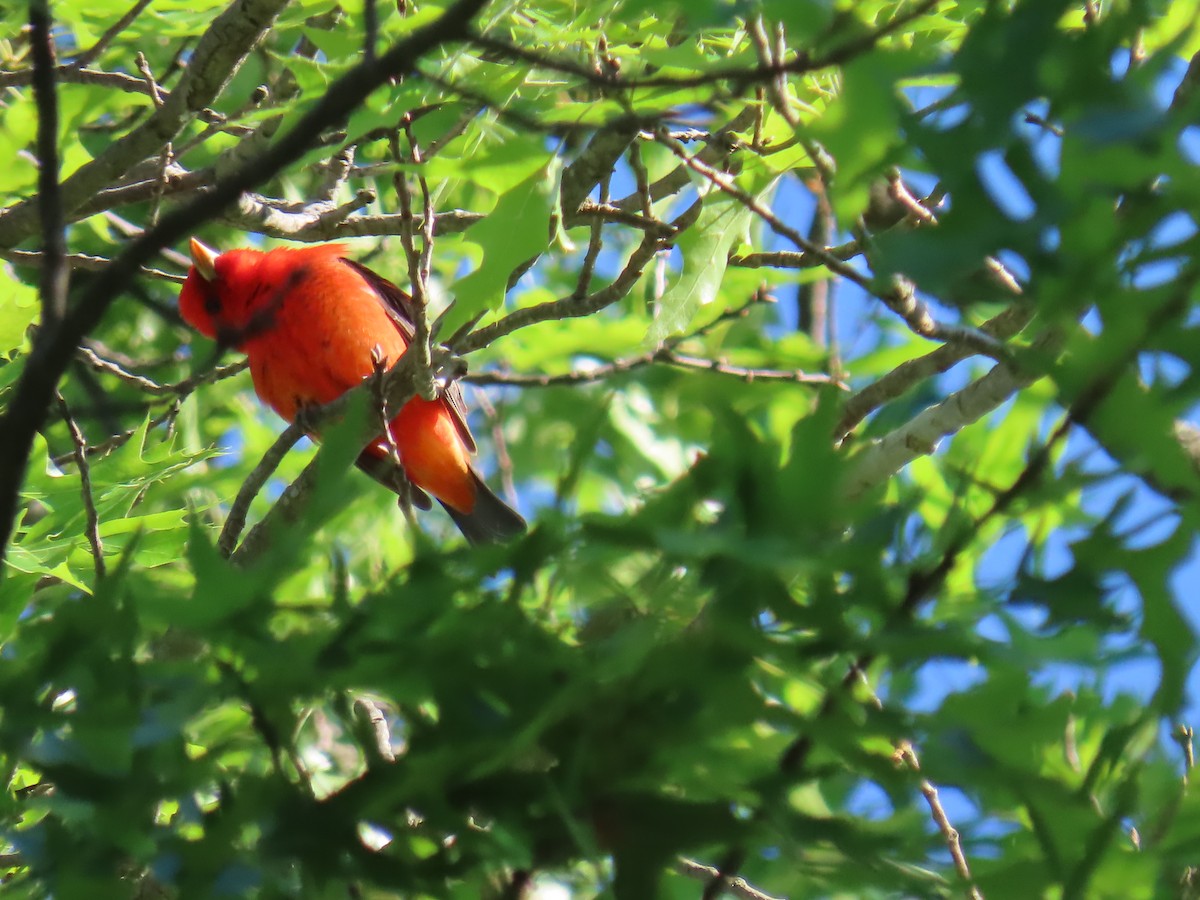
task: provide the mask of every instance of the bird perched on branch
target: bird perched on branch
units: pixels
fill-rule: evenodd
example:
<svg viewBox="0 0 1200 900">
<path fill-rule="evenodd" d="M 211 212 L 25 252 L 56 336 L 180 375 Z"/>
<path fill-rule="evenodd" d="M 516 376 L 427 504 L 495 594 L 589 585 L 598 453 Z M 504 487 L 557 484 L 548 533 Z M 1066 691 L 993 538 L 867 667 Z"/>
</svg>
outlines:
<svg viewBox="0 0 1200 900">
<path fill-rule="evenodd" d="M 180 311 L 185 320 L 203 334 L 246 353 L 256 394 L 286 420 L 292 421 L 303 408 L 330 403 L 384 366 L 391 367 L 404 353 L 414 334 L 412 299 L 404 292 L 363 265 L 346 258 L 344 245 L 331 244 L 272 250 L 236 249 L 219 254 L 193 238 L 190 249 L 193 262 L 180 294 Z M 383 433 L 362 452 L 357 465 L 378 481 L 425 510 L 431 505 L 425 491 L 440 502 L 469 542 L 474 544 L 509 539 L 525 531 L 525 521 L 490 490 L 468 460 L 477 447 L 466 423 L 466 411 L 460 387 L 452 383 L 434 400 L 412 397 L 390 421 L 391 443 Z M 405 479 L 399 479 L 393 448 L 398 456 Z"/>
</svg>

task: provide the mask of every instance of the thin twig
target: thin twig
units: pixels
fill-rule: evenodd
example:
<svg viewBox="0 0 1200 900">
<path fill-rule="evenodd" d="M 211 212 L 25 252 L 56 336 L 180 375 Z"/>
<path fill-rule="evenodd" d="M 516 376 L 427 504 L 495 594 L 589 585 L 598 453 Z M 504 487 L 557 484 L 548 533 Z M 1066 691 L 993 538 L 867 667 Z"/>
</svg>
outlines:
<svg viewBox="0 0 1200 900">
<path fill-rule="evenodd" d="M 956 341 L 971 346 L 978 353 L 1004 362 L 1009 358 L 1004 346 L 993 338 L 969 327 L 942 324 L 934 318 L 926 305 L 917 298 L 912 284 L 896 276 L 888 287 L 881 289 L 870 278 L 808 239 L 782 221 L 775 213 L 737 185 L 732 176 L 714 169 L 686 151 L 680 143 L 671 139 L 664 128 L 658 132 L 660 142 L 669 148 L 689 168 L 705 177 L 719 189 L 732 196 L 765 221 L 772 230 L 791 241 L 800 249 L 815 256 L 832 273 L 845 278 L 879 299 L 904 320 L 910 329 L 922 337 L 942 342 Z"/>
<path fill-rule="evenodd" d="M 422 240 L 420 251 L 416 247 L 414 217 L 407 173 L 398 168 L 393 178 L 404 223 L 400 236 L 407 259 L 412 302 L 413 336 L 410 346 L 416 350 L 415 364 L 418 372 L 417 394 L 430 401 L 437 397 L 437 386 L 432 369 L 430 331 L 428 316 L 428 279 L 434 231 L 434 217 L 428 185 L 423 175 L 418 174 L 423 201 Z M 411 123 L 406 119 L 403 125 L 409 148 L 408 160 L 420 171 L 420 151 L 411 131 Z M 392 153 L 397 163 L 405 162 L 400 153 L 398 136 L 393 136 Z"/>
<path fill-rule="evenodd" d="M 102 457 L 121 447 L 142 430 L 143 425 L 140 425 L 112 436 L 100 443 L 88 445 L 85 452 L 88 457 Z M 151 419 L 146 427 L 147 431 L 162 425 L 172 423 L 179 413 L 180 407 L 180 402 L 176 399 L 169 408 L 158 416 Z M 73 452 L 53 457 L 55 464 L 61 467 L 73 459 Z"/>
<path fill-rule="evenodd" d="M 155 79 L 144 54 L 139 51 L 136 56 L 136 66 L 147 86 L 147 92 L 156 108 L 161 108 L 163 104 L 163 100 L 162 93 Z"/>
<path fill-rule="evenodd" d="M 541 322 L 588 315 L 616 302 L 628 294 L 640 277 L 645 267 L 653 258 L 661 245 L 657 236 L 647 233 L 638 247 L 634 250 L 622 271 L 608 286 L 582 298 L 571 296 L 514 311 L 492 324 L 474 331 L 453 344 L 456 353 L 465 354 L 486 346 L 499 338 L 519 329 Z"/>
<path fill-rule="evenodd" d="M 643 217 L 648 220 L 653 219 L 653 201 L 651 196 L 648 171 L 642 153 L 641 144 L 636 142 L 630 145 L 628 156 L 630 165 L 635 174 L 636 188 L 636 196 L 641 200 L 641 208 Z"/>
<path fill-rule="evenodd" d="M 56 399 L 61 416 L 66 424 L 72 440 L 73 448 L 73 457 L 80 475 L 82 497 L 86 519 L 85 534 L 92 553 L 97 582 L 105 577 L 106 569 L 101 538 L 99 532 L 99 520 L 93 496 L 87 442 L 78 425 L 73 418 L 69 407 L 61 392 L 56 392 Z"/>
<path fill-rule="evenodd" d="M 399 499 L 399 504 L 410 528 L 415 532 L 417 524 L 413 510 L 413 488 L 408 479 L 399 448 L 391 426 L 392 420 L 389 410 L 386 387 L 387 361 L 379 345 L 375 345 L 371 351 L 373 374 L 370 379 L 373 405 L 378 417 L 378 423 L 391 467 L 387 474 L 390 486 L 396 493 Z"/>
<path fill-rule="evenodd" d="M 84 254 L 67 254 L 63 259 L 65 264 L 74 269 L 99 271 L 106 267 L 112 260 L 102 257 Z M 0 257 L 21 265 L 42 267 L 46 258 L 42 251 L 4 250 L 0 252 Z M 185 276 L 179 275 L 148 267 L 140 267 L 140 273 L 155 278 L 181 283 L 185 280 Z"/>
<path fill-rule="evenodd" d="M 849 389 L 841 380 L 822 373 L 809 373 L 799 370 L 748 367 L 729 364 L 724 360 L 699 357 L 679 353 L 677 349 L 682 343 L 704 337 L 723 323 L 745 317 L 753 306 L 775 301 L 764 291 L 756 291 L 745 304 L 726 310 L 708 322 L 687 333 L 669 337 L 656 349 L 637 355 L 558 374 L 530 374 L 495 371 L 484 371 L 467 374 L 463 380 L 479 385 L 500 385 L 520 387 L 543 387 L 591 383 L 651 365 L 662 364 L 732 376 L 747 381 L 777 381 L 818 385 L 829 384 L 844 390 Z"/>
<path fill-rule="evenodd" d="M 672 87 L 678 88 L 695 87 L 727 81 L 742 85 L 765 82 L 782 74 L 803 74 L 842 64 L 870 50 L 881 40 L 932 9 L 941 0 L 925 0 L 906 12 L 896 16 L 885 25 L 814 58 L 805 53 L 797 54 L 796 58 L 784 63 L 746 67 L 719 68 L 689 76 L 665 76 L 627 77 L 608 67 L 594 67 L 559 57 L 554 57 L 504 40 L 492 35 L 474 35 L 471 41 L 482 49 L 542 68 L 573 75 L 597 87 L 617 88 Z"/>
<path fill-rule="evenodd" d="M 496 466 L 506 499 L 515 508 L 518 499 L 515 486 L 514 469 L 503 427 L 503 419 L 484 392 L 476 392 L 475 398 L 490 427 Z"/>
<path fill-rule="evenodd" d="M 778 53 L 767 35 L 762 16 L 757 14 L 749 21 L 748 30 L 759 57 L 760 66 L 771 69 L 779 69 L 778 74 L 766 80 L 765 87 L 772 105 L 788 124 L 795 128 L 799 120 L 791 108 L 786 89 L 786 74 L 781 70 L 784 60 L 783 53 Z M 761 142 L 756 140 L 756 145 Z"/>
<path fill-rule="evenodd" d="M 245 526 L 247 515 L 253 501 L 290 450 L 305 434 L 305 428 L 294 421 L 281 433 L 243 482 L 227 515 L 218 539 L 218 551 L 226 558 L 232 558 L 238 538 Z"/>
<path fill-rule="evenodd" d="M 200 386 L 237 375 L 248 367 L 248 361 L 243 359 L 233 363 L 198 373 L 175 383 L 161 384 L 149 378 L 128 371 L 115 361 L 105 359 L 89 347 L 81 347 L 78 351 L 79 357 L 94 369 L 114 376 L 154 396 L 174 396 L 185 397 Z"/>
<path fill-rule="evenodd" d="M 959 832 L 952 825 L 940 800 L 937 788 L 928 780 L 922 777 L 919 782 L 919 788 L 929 807 L 933 819 L 944 839 L 957 873 L 967 887 L 967 896 L 972 900 L 983 900 L 983 895 L 975 884 L 961 842 Z M 897 751 L 899 758 L 915 773 L 921 773 L 920 764 L 912 745 L 906 741 L 901 744 Z"/>
<path fill-rule="evenodd" d="M 958 363 L 974 355 L 974 348 L 953 342 L 945 344 L 918 358 L 901 363 L 876 381 L 861 389 L 847 400 L 834 434 L 835 440 L 840 442 L 868 415 L 885 403 L 902 395 L 916 385 L 935 375 L 945 372 Z M 980 330 L 1000 340 L 1006 340 L 1022 331 L 1032 320 L 1034 312 L 1028 305 L 1015 305 L 1006 309 L 982 325 Z"/>
<path fill-rule="evenodd" d="M 120 72 L 111 72 L 88 68 L 77 68 L 73 65 L 58 65 L 55 71 L 57 80 L 62 83 L 103 87 L 128 93 L 147 95 L 149 89 L 144 79 Z M 0 89 L 25 87 L 33 84 L 34 76 L 32 68 L 19 70 L 0 72 Z M 197 112 L 198 117 L 205 120 L 215 119 L 218 114 L 206 109 Z"/>
<path fill-rule="evenodd" d="M 134 20 L 150 4 L 151 0 L 138 0 L 135 4 L 100 36 L 96 43 L 73 60 L 70 65 L 78 70 L 91 65 Z"/>
<path fill-rule="evenodd" d="M 721 873 L 715 868 L 681 856 L 675 863 L 675 871 L 684 876 L 710 884 L 718 880 L 722 881 L 722 892 L 726 892 L 744 900 L 780 900 L 749 884 L 745 879 L 740 876 L 722 879 Z"/>
<path fill-rule="evenodd" d="M 159 175 L 155 182 L 156 187 L 152 197 L 149 215 L 149 221 L 151 225 L 156 224 L 159 218 L 163 197 L 170 179 L 170 170 L 174 156 L 172 142 L 168 141 L 164 146 L 161 158 L 161 167 Z"/>
<path fill-rule="evenodd" d="M 1183 781 L 1185 786 L 1190 782 L 1190 774 L 1195 764 L 1195 759 L 1193 743 L 1194 735 L 1194 730 L 1191 726 L 1181 723 L 1174 729 L 1173 736 L 1180 746 L 1184 754 L 1185 768 L 1183 776 Z"/>
<path fill-rule="evenodd" d="M 591 283 L 596 261 L 602 248 L 602 237 L 603 219 L 597 217 L 593 222 L 590 229 L 589 242 L 578 277 L 574 296 L 579 299 L 586 295 L 591 289 Z M 611 177 L 611 173 L 600 181 L 599 205 L 608 206 Z"/>
<path fill-rule="evenodd" d="M 558 374 L 527 374 L 486 371 L 470 373 L 463 380 L 478 385 L 500 385 L 520 387 L 544 387 L 591 383 L 658 363 L 736 377 L 747 382 L 760 381 L 777 381 L 815 385 L 832 385 L 846 390 L 846 385 L 829 375 L 821 373 L 808 373 L 801 370 L 786 370 L 737 366 L 718 360 L 687 356 L 661 348 L 641 355 L 619 359 L 609 363 Z"/>
</svg>

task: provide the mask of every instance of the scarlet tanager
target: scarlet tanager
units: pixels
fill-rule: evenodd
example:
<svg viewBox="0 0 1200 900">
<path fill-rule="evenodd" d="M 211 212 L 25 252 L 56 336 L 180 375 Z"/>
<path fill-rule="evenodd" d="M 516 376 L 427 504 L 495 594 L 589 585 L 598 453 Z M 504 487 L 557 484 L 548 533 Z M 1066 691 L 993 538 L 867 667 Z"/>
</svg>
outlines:
<svg viewBox="0 0 1200 900">
<path fill-rule="evenodd" d="M 190 249 L 193 262 L 180 294 L 180 313 L 197 331 L 246 353 L 257 396 L 289 422 L 305 407 L 331 402 L 375 371 L 373 353 L 380 354 L 385 365 L 393 365 L 405 351 L 413 334 L 411 297 L 363 265 L 346 258 L 344 245 L 331 244 L 265 251 L 238 249 L 219 254 L 193 238 Z M 506 540 L 525 531 L 525 521 L 487 487 L 468 459 L 477 448 L 468 427 L 461 389 L 452 383 L 437 400 L 412 397 L 391 421 L 390 429 L 407 482 L 420 490 L 411 492 L 417 505 L 429 508 L 426 491 L 438 500 L 470 543 Z M 386 486 L 399 492 L 395 468 L 385 437 L 381 434 L 360 455 L 358 466 Z"/>
</svg>

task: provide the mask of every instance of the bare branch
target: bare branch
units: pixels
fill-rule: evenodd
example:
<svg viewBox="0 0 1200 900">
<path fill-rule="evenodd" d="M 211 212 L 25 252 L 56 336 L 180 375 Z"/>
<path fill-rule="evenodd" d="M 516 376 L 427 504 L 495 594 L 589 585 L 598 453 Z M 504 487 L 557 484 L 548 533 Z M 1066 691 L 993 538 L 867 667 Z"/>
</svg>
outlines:
<svg viewBox="0 0 1200 900">
<path fill-rule="evenodd" d="M 163 169 L 160 157 L 152 162 L 158 170 L 142 178 L 140 166 L 133 169 L 130 173 L 138 173 L 138 177 L 121 184 L 101 190 L 92 198 L 68 215 L 68 220 L 75 221 L 108 211 L 117 206 L 151 200 L 156 196 L 164 197 L 206 189 L 216 176 L 211 167 L 190 172 L 173 160 Z"/>
<path fill-rule="evenodd" d="M 632 127 L 603 129 L 596 133 L 583 151 L 563 172 L 561 180 L 560 197 L 561 207 L 565 214 L 578 209 L 595 186 L 612 173 L 614 166 L 634 140 L 639 129 Z"/>
<path fill-rule="evenodd" d="M 69 213 L 82 205 L 131 166 L 149 157 L 157 157 L 166 142 L 174 139 L 199 110 L 210 104 L 219 94 L 286 3 L 286 0 L 237 0 L 216 18 L 198 44 L 178 85 L 148 120 L 110 144 L 92 160 L 78 169 L 62 183 L 63 210 Z M 24 200 L 0 213 L 0 247 L 11 248 L 37 227 L 38 211 L 34 201 Z"/>
<path fill-rule="evenodd" d="M 1032 368 L 1019 369 L 1002 362 L 979 379 L 918 415 L 859 454 L 853 475 L 846 487 L 846 496 L 852 499 L 884 481 L 918 456 L 932 453 L 941 439 L 957 432 L 993 410 L 1015 393 L 1042 377 L 1042 373 Z M 1099 373 L 1087 388 L 1079 393 L 1070 408 L 1067 424 L 1076 423 L 1086 425 L 1092 412 L 1108 393 L 1147 339 L 1177 318 L 1185 307 L 1189 293 L 1200 278 L 1200 270 L 1189 270 L 1178 279 L 1169 297 L 1156 309 L 1150 310 L 1140 322 L 1141 328 L 1132 331 L 1122 353 L 1114 355 L 1106 368 Z M 1056 358 L 1067 339 L 1061 329 L 1052 329 L 1038 338 L 1032 346 L 1043 357 Z M 1186 453 L 1187 449 L 1177 428 L 1174 436 Z M 1153 484 L 1155 473 L 1137 472 Z"/>
<path fill-rule="evenodd" d="M 359 696 L 354 702 L 353 707 L 354 713 L 367 727 L 372 737 L 372 743 L 368 750 L 373 750 L 379 761 L 387 763 L 395 763 L 396 756 L 391 741 L 391 734 L 387 719 L 380 704 Z"/>
<path fill-rule="evenodd" d="M 67 426 L 73 445 L 73 457 L 80 475 L 82 497 L 86 521 L 85 532 L 92 554 L 97 581 L 105 577 L 106 571 L 102 542 L 99 533 L 99 521 L 92 490 L 87 442 L 71 414 L 70 408 L 61 393 L 56 392 L 56 400 L 62 417 Z"/>
<path fill-rule="evenodd" d="M 1183 777 L 1183 781 L 1186 786 L 1189 782 L 1191 773 L 1195 765 L 1195 757 L 1193 744 L 1194 736 L 1194 730 L 1191 726 L 1181 723 L 1172 731 L 1172 736 L 1180 746 L 1184 756 L 1185 767 Z"/>
<path fill-rule="evenodd" d="M 807 373 L 801 370 L 786 370 L 738 366 L 719 360 L 684 355 L 664 347 L 641 355 L 619 359 L 612 362 L 558 374 L 523 374 L 488 371 L 467 374 L 464 380 L 477 385 L 501 385 L 523 387 L 544 387 L 591 383 L 658 363 L 727 375 L 749 382 L 760 381 L 779 381 L 815 385 L 833 385 L 845 390 L 847 385 L 824 373 Z"/>
<path fill-rule="evenodd" d="M 541 322 L 589 315 L 618 301 L 630 291 L 639 279 L 646 265 L 652 260 L 660 245 L 659 239 L 648 232 L 640 245 L 634 250 L 622 271 L 608 286 L 582 298 L 571 296 L 514 311 L 491 325 L 478 329 L 456 342 L 453 348 L 461 355 L 486 346 L 501 337 L 519 329 Z"/>
<path fill-rule="evenodd" d="M 237 544 L 237 540 L 245 526 L 247 514 L 253 501 L 287 454 L 305 434 L 305 428 L 294 421 L 281 433 L 243 482 L 227 515 L 216 545 L 220 553 L 227 558 L 231 557 Z"/>
<path fill-rule="evenodd" d="M 322 241 L 337 237 L 352 236 L 343 233 L 348 227 L 347 222 L 355 211 L 371 203 L 376 199 L 374 191 L 363 188 L 349 201 L 339 204 L 327 199 L 308 202 L 298 208 L 286 209 L 284 201 L 276 201 L 251 192 L 244 193 L 238 198 L 235 211 L 227 212 L 223 218 L 239 226 L 272 236 L 295 240 Z M 391 218 L 398 220 L 402 217 L 381 217 L 371 217 L 377 222 Z"/>
<path fill-rule="evenodd" d="M 942 439 L 956 433 L 998 407 L 1017 391 L 1027 387 L 1040 377 L 1040 373 L 1016 370 L 1004 364 L 998 364 L 981 378 L 920 413 L 903 426 L 867 448 L 859 455 L 852 478 L 847 488 L 847 497 L 854 498 L 882 483 L 919 456 L 931 454 Z M 1039 342 L 1043 350 L 1057 347 L 1062 337 L 1055 335 Z"/>
<path fill-rule="evenodd" d="M 163 104 L 163 96 L 153 75 L 149 67 L 149 64 L 144 54 L 139 51 L 136 57 L 136 65 L 138 70 L 147 86 L 147 93 L 151 98 L 155 108 L 161 108 Z"/>
<path fill-rule="evenodd" d="M 983 900 L 983 895 L 975 884 L 961 842 L 959 833 L 952 825 L 941 803 L 937 788 L 928 779 L 920 778 L 919 788 L 929 807 L 933 820 L 944 839 L 957 873 L 967 887 L 967 897 L 971 900 Z M 905 740 L 897 750 L 900 759 L 914 772 L 921 773 L 920 764 L 912 745 Z"/>
<path fill-rule="evenodd" d="M 72 65 L 61 65 L 56 68 L 55 73 L 57 80 L 63 83 L 106 87 L 125 92 L 147 95 L 150 90 L 144 79 L 118 72 L 109 72 L 87 68 L 77 68 Z M 10 88 L 27 87 L 34 82 L 34 73 L 32 69 L 23 69 L 15 71 L 0 72 L 0 88 Z"/>
<path fill-rule="evenodd" d="M 895 17 L 886 24 L 819 57 L 813 58 L 802 52 L 791 61 L 748 67 L 732 67 L 720 68 L 690 76 L 664 76 L 628 77 L 609 67 L 594 67 L 560 57 L 555 57 L 508 42 L 491 35 L 472 35 L 472 42 L 482 49 L 541 68 L 573 75 L 594 86 L 607 88 L 694 87 L 725 82 L 741 85 L 766 82 L 781 75 L 807 73 L 842 64 L 872 49 L 880 40 L 928 12 L 940 0 L 924 0 L 911 9 Z"/>
<path fill-rule="evenodd" d="M 648 171 L 645 164 L 640 143 L 633 143 L 630 148 L 628 156 L 630 165 L 634 173 L 637 187 L 636 195 L 641 202 L 641 208 L 642 216 L 648 220 L 654 218 Z"/>
<path fill-rule="evenodd" d="M 82 53 L 70 63 L 74 68 L 81 69 L 91 64 L 110 46 L 113 40 L 121 34 L 137 17 L 150 4 L 151 0 L 138 0 L 133 6 L 111 26 L 104 32 L 92 47 Z"/>
<path fill-rule="evenodd" d="M 74 269 L 98 271 L 108 266 L 112 260 L 102 257 L 83 254 L 68 254 L 63 259 L 64 263 Z M 0 252 L 0 256 L 20 265 L 35 266 L 42 266 L 46 257 L 42 251 L 7 250 Z M 140 274 L 180 283 L 185 280 L 185 276 L 143 266 L 139 270 Z"/>
<path fill-rule="evenodd" d="M 603 246 L 603 220 L 598 217 L 593 220 L 590 230 L 589 243 L 578 275 L 574 296 L 583 298 L 590 290 L 596 261 Z M 611 176 L 611 171 L 600 181 L 599 205 L 604 206 L 608 205 Z"/>
<path fill-rule="evenodd" d="M 412 303 L 413 334 L 410 349 L 415 348 L 415 364 L 418 376 L 416 393 L 428 401 L 437 397 L 437 388 L 432 370 L 430 332 L 428 313 L 428 285 L 434 230 L 434 213 L 427 183 L 422 174 L 418 176 L 423 200 L 422 246 L 418 252 L 414 238 L 415 230 L 411 196 L 406 173 L 398 168 L 393 177 L 405 226 L 400 235 L 407 259 Z M 409 159 L 419 171 L 421 160 L 419 147 L 412 135 L 410 120 L 405 120 L 404 127 L 409 147 Z M 392 151 L 397 163 L 402 162 L 398 135 L 394 134 L 391 141 Z"/>
<path fill-rule="evenodd" d="M 725 877 L 715 868 L 681 856 L 675 863 L 675 871 L 684 876 L 710 884 L 717 882 L 721 888 L 718 893 L 727 893 L 744 900 L 780 900 L 750 885 L 743 877 Z"/>
<path fill-rule="evenodd" d="M 761 268 L 765 267 L 798 269 L 813 268 L 824 265 L 826 256 L 830 255 L 842 260 L 849 260 L 863 253 L 860 241 L 853 240 L 843 244 L 824 248 L 820 255 L 803 251 L 766 251 L 747 254 L 730 256 L 728 263 L 730 266 L 746 268 Z"/>
<path fill-rule="evenodd" d="M 122 446 L 142 430 L 142 426 L 138 425 L 119 434 L 114 435 L 99 443 L 89 445 L 85 448 L 85 452 L 88 457 L 103 457 Z M 151 419 L 146 427 L 147 431 L 165 424 L 171 425 L 180 411 L 180 401 L 176 398 L 168 409 L 158 416 Z M 54 457 L 53 461 L 60 467 L 71 461 L 74 457 L 72 453 Z"/>
<path fill-rule="evenodd" d="M 659 140 L 676 154 L 687 167 L 702 175 L 718 188 L 736 199 L 761 218 L 779 235 L 788 239 L 804 252 L 813 255 L 832 273 L 845 278 L 882 301 L 916 333 L 929 339 L 943 342 L 956 341 L 972 346 L 976 352 L 1000 360 L 1008 359 L 1004 346 L 990 336 L 967 327 L 943 324 L 934 319 L 927 306 L 917 298 L 912 283 L 898 277 L 885 289 L 878 288 L 873 280 L 823 248 L 813 243 L 778 218 L 775 213 L 737 185 L 732 176 L 716 170 L 696 157 L 691 155 L 663 129 L 659 133 Z"/>
<path fill-rule="evenodd" d="M 228 378 L 240 373 L 248 367 L 248 362 L 244 359 L 228 365 L 204 371 L 172 384 L 161 384 L 143 376 L 128 371 L 114 361 L 105 359 L 89 347 L 81 347 L 78 352 L 80 358 L 96 370 L 110 374 L 154 396 L 172 396 L 185 397 L 199 386 Z"/>
<path fill-rule="evenodd" d="M 695 158 L 710 165 L 716 164 L 729 155 L 736 146 L 735 133 L 744 130 L 754 122 L 756 113 L 754 105 L 745 107 L 722 127 L 712 134 Z M 649 185 L 648 192 L 652 203 L 673 195 L 688 186 L 690 182 L 686 165 L 682 164 Z M 630 212 L 643 211 L 645 191 L 639 186 L 638 190 L 614 204 L 620 208 Z M 675 135 L 668 131 L 667 136 L 675 140 Z"/>
<path fill-rule="evenodd" d="M 943 345 L 919 358 L 902 363 L 876 381 L 860 390 L 847 400 L 835 432 L 835 441 L 841 441 L 868 415 L 883 404 L 900 396 L 919 383 L 935 375 L 944 373 L 959 362 L 974 355 L 976 350 L 969 345 L 951 342 Z M 980 330 L 999 340 L 1006 340 L 1023 330 L 1033 318 L 1034 309 L 1023 305 L 1013 305 L 984 324 Z"/>
</svg>

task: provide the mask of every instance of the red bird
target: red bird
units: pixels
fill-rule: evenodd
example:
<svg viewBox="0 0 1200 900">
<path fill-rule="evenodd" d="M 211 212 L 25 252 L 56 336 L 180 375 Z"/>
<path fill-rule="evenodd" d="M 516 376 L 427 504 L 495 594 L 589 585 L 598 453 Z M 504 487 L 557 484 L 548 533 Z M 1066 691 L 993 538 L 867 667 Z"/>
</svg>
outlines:
<svg viewBox="0 0 1200 900">
<path fill-rule="evenodd" d="M 191 242 L 192 265 L 180 294 L 181 316 L 203 334 L 246 353 L 256 394 L 286 420 L 292 421 L 300 408 L 329 403 L 373 373 L 376 347 L 389 367 L 401 357 L 413 335 L 411 297 L 366 267 L 346 258 L 344 245 L 331 244 L 265 251 L 240 249 L 218 254 L 194 238 Z M 526 522 L 487 487 L 468 459 L 477 448 L 467 425 L 461 389 L 453 384 L 437 399 L 410 398 L 389 425 L 407 481 L 421 490 L 411 492 L 418 507 L 429 508 L 426 491 L 442 504 L 471 544 L 508 539 L 524 532 Z M 358 466 L 387 487 L 397 491 L 396 472 L 382 434 L 360 455 Z"/>
</svg>

